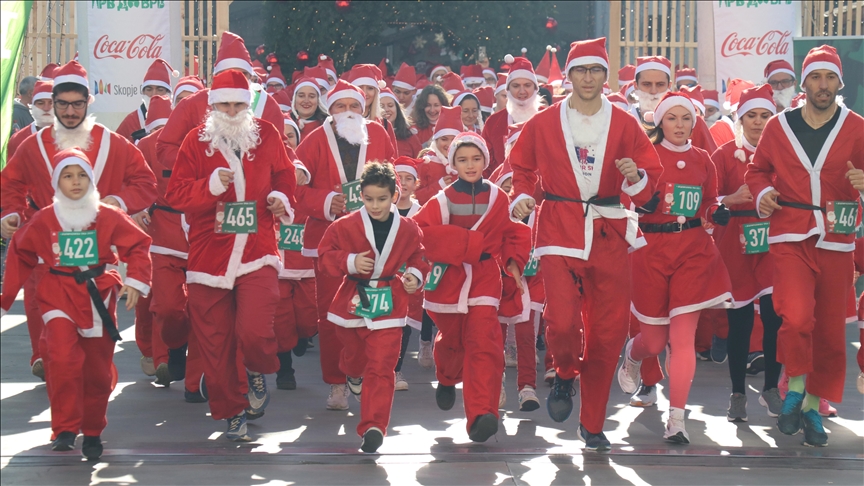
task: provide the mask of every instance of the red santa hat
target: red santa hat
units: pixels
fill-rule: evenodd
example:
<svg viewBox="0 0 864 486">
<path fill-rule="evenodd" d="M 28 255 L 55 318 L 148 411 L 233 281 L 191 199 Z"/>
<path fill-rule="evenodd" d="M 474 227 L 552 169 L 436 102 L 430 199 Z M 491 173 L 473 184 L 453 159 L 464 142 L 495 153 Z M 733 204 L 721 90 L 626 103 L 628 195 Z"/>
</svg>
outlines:
<svg viewBox="0 0 864 486">
<path fill-rule="evenodd" d="M 90 160 L 84 152 L 78 146 L 66 149 L 56 152 L 52 159 L 52 164 L 53 168 L 51 182 L 55 191 L 58 190 L 59 179 L 62 171 L 65 167 L 76 165 L 81 167 L 87 174 L 90 180 L 90 185 L 95 188 L 95 182 L 93 170 Z"/>
<path fill-rule="evenodd" d="M 634 74 L 634 79 L 640 73 L 647 70 L 659 70 L 671 77 L 671 61 L 665 57 L 659 56 L 651 56 L 647 57 L 637 57 L 637 63 Z"/>
<path fill-rule="evenodd" d="M 277 64 L 272 64 L 270 67 L 270 71 L 264 83 L 266 85 L 272 82 L 277 82 L 281 84 L 283 88 L 288 85 L 279 65 Z"/>
<path fill-rule="evenodd" d="M 413 66 L 403 62 L 400 66 L 392 83 L 392 86 L 408 90 L 415 90 L 416 88 L 417 75 Z"/>
<path fill-rule="evenodd" d="M 423 163 L 423 159 L 417 159 L 405 156 L 399 156 L 394 162 L 394 167 L 396 172 L 402 172 L 407 173 L 413 175 L 415 179 L 419 177 L 417 169 L 418 166 Z"/>
<path fill-rule="evenodd" d="M 86 70 L 77 61 L 73 60 L 63 65 L 55 72 L 54 87 L 64 83 L 72 83 L 82 85 L 89 90 L 89 84 Z"/>
<path fill-rule="evenodd" d="M 39 79 L 35 84 L 33 91 L 32 100 L 34 103 L 39 100 L 44 99 L 52 99 L 53 81 L 52 79 L 44 80 Z"/>
<path fill-rule="evenodd" d="M 372 64 L 359 64 L 353 66 L 347 74 L 346 79 L 356 87 L 369 86 L 379 89 L 386 87 L 386 84 L 383 80 L 382 72 L 380 68 Z"/>
<path fill-rule="evenodd" d="M 434 81 L 437 76 L 442 76 L 450 71 L 446 66 L 440 65 L 436 65 L 431 71 L 429 75 L 429 80 Z"/>
<path fill-rule="evenodd" d="M 268 76 L 268 72 L 262 67 L 255 66 L 253 67 L 255 78 L 259 84 L 267 84 L 264 83 Z"/>
<path fill-rule="evenodd" d="M 565 70 L 569 74 L 572 68 L 579 66 L 584 66 L 594 64 L 598 64 L 602 66 L 607 70 L 606 79 L 608 79 L 608 71 L 609 69 L 608 56 L 606 49 L 606 37 L 582 41 L 573 42 L 569 51 Z"/>
<path fill-rule="evenodd" d="M 464 92 L 457 93 L 454 97 L 452 104 L 452 106 L 459 106 L 463 100 L 467 97 L 474 99 L 478 103 L 478 108 L 482 107 L 480 101 L 474 93 L 470 91 L 462 91 Z"/>
<path fill-rule="evenodd" d="M 321 96 L 321 89 L 318 82 L 320 80 L 304 76 L 298 79 L 293 85 L 293 93 L 295 94 L 303 87 L 312 87 L 316 91 L 319 96 Z M 293 95 L 292 98 L 293 101 Z"/>
<path fill-rule="evenodd" d="M 626 99 L 635 89 L 635 83 L 634 81 L 630 81 L 622 87 L 621 86 L 620 94 L 622 94 Z"/>
<path fill-rule="evenodd" d="M 301 140 L 301 131 L 296 123 L 293 119 L 290 113 L 283 113 L 283 119 L 285 125 L 290 126 L 294 129 L 298 145 Z"/>
<path fill-rule="evenodd" d="M 554 86 L 560 86 L 564 79 L 564 76 L 557 59 L 557 48 L 552 47 L 550 51 L 550 73 L 547 82 Z"/>
<path fill-rule="evenodd" d="M 38 77 L 39 79 L 44 80 L 53 80 L 55 76 L 56 72 L 60 66 L 55 63 L 48 63 L 43 69 Z"/>
<path fill-rule="evenodd" d="M 333 103 L 338 100 L 348 98 L 356 100 L 360 103 L 361 107 L 365 107 L 365 94 L 362 89 L 344 80 L 340 79 L 326 97 L 326 108 L 329 111 Z"/>
<path fill-rule="evenodd" d="M 744 90 L 755 86 L 755 84 L 749 81 L 736 78 L 730 81 L 727 85 L 725 96 L 726 101 L 723 105 L 728 109 L 733 110 L 737 110 L 737 106 L 739 102 L 740 95 Z"/>
<path fill-rule="evenodd" d="M 511 179 L 513 175 L 513 171 L 509 161 L 509 159 L 505 159 L 503 163 L 496 168 L 490 175 L 489 180 L 496 185 L 500 187 L 509 179 Z"/>
<path fill-rule="evenodd" d="M 678 106 L 685 107 L 690 113 L 695 124 L 696 115 L 694 105 L 689 97 L 679 92 L 673 92 L 669 91 L 661 99 L 653 113 L 653 117 L 654 123 L 658 125 L 667 111 L 673 107 Z"/>
<path fill-rule="evenodd" d="M 285 113 L 290 112 L 294 91 L 293 86 L 290 90 L 287 88 L 276 92 L 271 95 L 276 102 L 279 106 L 281 112 Z"/>
<path fill-rule="evenodd" d="M 483 69 L 481 65 L 477 64 L 470 65 L 463 65 L 460 70 L 460 73 L 465 84 L 479 84 L 484 83 L 485 79 L 483 75 Z"/>
<path fill-rule="evenodd" d="M 487 67 L 482 69 L 482 71 L 485 81 L 485 77 L 487 74 L 493 77 L 496 77 L 496 73 L 494 69 L 490 67 Z"/>
<path fill-rule="evenodd" d="M 189 92 L 194 93 L 205 88 L 202 80 L 196 76 L 185 76 L 180 78 L 173 92 L 173 99 L 176 104 L 178 94 L 184 92 Z"/>
<path fill-rule="evenodd" d="M 539 85 L 532 63 L 527 58 L 521 57 L 515 58 L 509 54 L 505 56 L 505 61 L 510 65 L 510 69 L 507 75 L 507 86 L 515 79 L 527 79 L 533 82 L 537 87 Z"/>
<path fill-rule="evenodd" d="M 801 106 L 805 103 L 806 99 L 806 93 L 802 92 L 800 92 L 792 99 L 791 103 L 791 107 L 793 108 L 797 108 Z"/>
<path fill-rule="evenodd" d="M 502 91 L 506 89 L 507 85 L 507 78 L 508 80 L 507 74 L 501 73 L 497 73 L 497 83 L 493 95 L 496 96 Z"/>
<path fill-rule="evenodd" d="M 686 67 L 676 70 L 675 75 L 675 79 L 676 83 L 680 81 L 690 81 L 698 83 L 698 80 L 695 69 Z"/>
<path fill-rule="evenodd" d="M 780 59 L 769 62 L 765 68 L 764 75 L 766 80 L 775 74 L 781 73 L 785 73 L 790 75 L 794 79 L 796 75 L 790 63 L 785 60 Z"/>
<path fill-rule="evenodd" d="M 333 59 L 329 57 L 324 54 L 321 54 L 318 59 L 317 67 L 324 69 L 325 73 L 325 80 L 328 74 L 330 76 L 334 79 L 338 79 Z"/>
<path fill-rule="evenodd" d="M 319 90 L 328 90 L 332 87 L 327 77 L 327 71 L 323 67 L 317 66 L 315 67 L 305 67 L 302 74 L 301 78 L 311 78 L 315 80 L 319 86 Z M 293 82 L 299 81 L 300 77 Z"/>
<path fill-rule="evenodd" d="M 764 84 L 758 87 L 753 87 L 746 89 L 741 93 L 737 110 L 738 119 L 752 109 L 762 108 L 768 110 L 774 115 L 776 114 L 776 106 L 773 97 L 773 90 L 769 84 Z"/>
<path fill-rule="evenodd" d="M 172 89 L 170 77 L 178 78 L 179 72 L 171 67 L 168 62 L 158 57 L 149 67 L 145 75 L 142 87 L 151 86 L 157 86 L 162 87 L 170 91 Z"/>
<path fill-rule="evenodd" d="M 608 82 L 604 82 L 604 84 L 602 88 L 602 92 L 604 95 L 608 95 L 612 93 L 611 87 L 608 84 Z"/>
<path fill-rule="evenodd" d="M 214 76 L 212 84 L 208 94 L 208 104 L 212 105 L 216 103 L 229 102 L 235 102 L 251 104 L 252 95 L 247 78 L 242 73 L 232 70 L 228 71 L 221 71 Z"/>
<path fill-rule="evenodd" d="M 813 71 L 823 69 L 833 71 L 838 77 L 840 81 L 840 89 L 844 86 L 842 78 L 842 66 L 840 58 L 836 50 L 833 46 L 823 45 L 814 48 L 809 51 L 802 64 L 801 89 L 804 90 L 803 83 L 804 79 Z"/>
<path fill-rule="evenodd" d="M 389 98 L 393 99 L 396 104 L 399 105 L 399 102 L 394 93 L 388 88 L 382 88 L 378 99 Z"/>
<path fill-rule="evenodd" d="M 464 131 L 461 115 L 461 107 L 457 106 L 451 107 L 442 107 L 438 120 L 436 122 L 433 137 L 434 140 L 444 136 L 455 136 Z"/>
<path fill-rule="evenodd" d="M 150 99 L 145 121 L 145 128 L 148 133 L 152 132 L 156 128 L 160 126 L 164 126 L 167 122 L 172 110 L 172 106 L 171 101 L 167 95 L 159 96 L 154 94 Z"/>
<path fill-rule="evenodd" d="M 492 113 L 495 100 L 495 96 L 493 88 L 490 86 L 483 86 L 473 90 L 474 95 L 476 96 L 479 101 L 481 112 Z"/>
<path fill-rule="evenodd" d="M 628 83 L 635 82 L 635 75 L 636 65 L 628 64 L 619 69 L 618 74 L 618 79 L 619 87 L 622 87 Z"/>
<path fill-rule="evenodd" d="M 541 83 L 547 83 L 551 72 L 551 54 L 552 47 L 551 45 L 547 45 L 543 56 L 537 66 L 535 72 L 537 80 Z"/>
<path fill-rule="evenodd" d="M 480 149 L 484 156 L 485 162 L 484 169 L 488 168 L 490 161 L 488 149 L 484 139 L 478 134 L 471 132 L 463 132 L 456 135 L 450 146 L 448 154 L 448 159 L 450 166 L 455 168 L 455 156 L 456 152 L 462 145 L 471 144 L 476 146 Z"/>
<path fill-rule="evenodd" d="M 250 56 L 241 37 L 228 31 L 222 33 L 219 47 L 216 58 L 216 62 L 213 68 L 213 73 L 219 73 L 227 69 L 235 68 L 243 70 L 250 74 L 255 72 L 251 62 Z"/>
<path fill-rule="evenodd" d="M 630 110 L 629 109 L 629 104 L 624 96 L 621 93 L 615 92 L 607 95 L 607 100 L 611 102 L 613 105 L 617 106 L 626 111 Z"/>
<path fill-rule="evenodd" d="M 721 106 L 719 102 L 719 92 L 716 90 L 703 90 L 702 93 L 705 106 L 712 106 L 719 110 Z"/>
<path fill-rule="evenodd" d="M 466 88 L 458 74 L 451 72 L 447 72 L 442 78 L 441 83 L 441 87 L 451 96 L 461 92 L 466 91 Z"/>
<path fill-rule="evenodd" d="M 701 112 L 703 115 L 705 112 L 705 106 L 701 85 L 697 85 L 691 88 L 686 86 L 681 87 L 681 91 L 689 97 L 693 103 Z"/>
<path fill-rule="evenodd" d="M 415 83 L 415 87 L 417 90 L 421 90 L 432 83 L 430 81 L 425 75 L 419 74 L 418 75 Z"/>
<path fill-rule="evenodd" d="M 526 122 L 521 122 L 516 124 L 508 125 L 508 130 L 507 137 L 505 140 L 505 146 L 512 146 L 517 141 Z"/>
</svg>

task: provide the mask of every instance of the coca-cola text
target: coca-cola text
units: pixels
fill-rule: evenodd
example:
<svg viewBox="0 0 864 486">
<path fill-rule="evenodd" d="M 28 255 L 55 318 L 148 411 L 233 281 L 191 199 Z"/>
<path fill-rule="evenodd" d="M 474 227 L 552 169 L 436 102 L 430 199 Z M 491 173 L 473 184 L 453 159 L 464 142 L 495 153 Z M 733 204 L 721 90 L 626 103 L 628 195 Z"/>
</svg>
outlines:
<svg viewBox="0 0 864 486">
<path fill-rule="evenodd" d="M 141 34 L 130 41 L 124 40 L 110 40 L 106 33 L 98 39 L 95 45 L 93 54 L 96 59 L 102 59 L 109 58 L 120 59 L 125 57 L 127 59 L 154 59 L 160 57 L 162 49 L 161 42 L 164 38 L 164 35 Z"/>
<path fill-rule="evenodd" d="M 788 31 L 770 30 L 760 37 L 745 37 L 739 38 L 737 32 L 732 32 L 723 42 L 721 48 L 721 54 L 723 57 L 759 55 L 786 55 L 789 49 L 791 32 Z"/>
</svg>

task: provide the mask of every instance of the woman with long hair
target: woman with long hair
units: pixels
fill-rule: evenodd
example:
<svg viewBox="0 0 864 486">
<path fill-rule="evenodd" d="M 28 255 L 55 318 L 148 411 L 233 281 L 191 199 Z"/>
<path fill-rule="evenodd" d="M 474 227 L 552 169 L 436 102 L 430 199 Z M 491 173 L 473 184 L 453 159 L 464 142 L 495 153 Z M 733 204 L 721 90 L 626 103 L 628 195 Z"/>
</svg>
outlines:
<svg viewBox="0 0 864 486">
<path fill-rule="evenodd" d="M 291 114 L 300 131 L 301 138 L 305 138 L 315 129 L 322 125 L 328 114 L 322 98 L 320 89 L 315 79 L 304 77 L 299 79 L 295 85 L 294 94 L 291 105 Z"/>
<path fill-rule="evenodd" d="M 454 99 L 453 105 L 461 107 L 462 121 L 466 131 L 481 133 L 484 125 L 479 98 L 474 94 L 468 91 L 457 94 Z"/>
<path fill-rule="evenodd" d="M 416 134 L 423 147 L 428 147 L 433 134 L 435 125 L 441 113 L 441 108 L 451 106 L 449 98 L 444 90 L 439 85 L 431 84 L 423 88 L 418 96 L 411 114 L 412 129 Z"/>
<path fill-rule="evenodd" d="M 381 91 L 380 100 L 382 118 L 392 125 L 397 141 L 397 153 L 401 156 L 416 158 L 422 149 L 422 145 L 417 137 L 409 128 L 404 112 L 395 95 L 390 89 L 385 88 Z"/>
</svg>

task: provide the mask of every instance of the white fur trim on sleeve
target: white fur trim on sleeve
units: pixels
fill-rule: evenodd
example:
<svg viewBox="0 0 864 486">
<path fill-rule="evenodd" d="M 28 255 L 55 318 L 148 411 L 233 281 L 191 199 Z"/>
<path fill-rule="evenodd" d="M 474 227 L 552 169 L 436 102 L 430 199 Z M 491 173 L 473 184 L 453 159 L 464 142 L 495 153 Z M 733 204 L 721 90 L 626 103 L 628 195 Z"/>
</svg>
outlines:
<svg viewBox="0 0 864 486">
<path fill-rule="evenodd" d="M 150 291 L 150 287 L 142 282 L 130 277 L 126 277 L 124 284 L 137 290 L 141 292 L 142 297 L 147 297 Z"/>
<path fill-rule="evenodd" d="M 760 204 L 763 197 L 770 191 L 774 190 L 774 186 L 769 186 L 760 192 L 755 200 L 756 202 L 756 211 L 760 218 L 766 218 L 770 216 L 763 215 L 759 208 L 760 208 Z"/>
<path fill-rule="evenodd" d="M 359 272 L 356 267 L 355 264 L 355 259 L 358 254 L 356 253 L 351 253 L 348 255 L 347 262 L 347 266 L 349 274 L 359 274 Z"/>
<path fill-rule="evenodd" d="M 227 191 L 227 189 L 222 183 L 219 175 L 219 171 L 224 170 L 229 170 L 224 168 L 218 168 L 214 170 L 209 179 L 209 189 L 212 195 L 219 196 Z"/>
<path fill-rule="evenodd" d="M 420 270 L 414 267 L 408 267 L 405 272 L 406 274 L 410 274 L 414 276 L 418 279 L 419 285 L 421 288 L 424 282 L 424 281 L 422 273 Z M 420 290 L 419 287 L 418 290 Z"/>
<path fill-rule="evenodd" d="M 622 185 L 622 191 L 629 196 L 633 196 L 639 193 L 647 187 L 648 177 L 646 171 L 643 169 L 637 169 L 642 176 L 641 180 L 633 185 L 629 185 L 629 182 L 625 179 Z"/>
<path fill-rule="evenodd" d="M 518 202 L 524 199 L 530 199 L 536 203 L 536 200 L 532 197 L 526 194 L 520 194 L 512 202 L 509 207 L 509 211 L 511 220 L 516 221 L 521 221 L 521 219 L 513 218 L 513 211 L 515 207 Z M 536 211 L 536 206 L 535 209 Z"/>
<path fill-rule="evenodd" d="M 340 194 L 336 192 L 332 192 L 325 198 L 323 211 L 325 218 L 329 221 L 335 221 L 336 216 L 330 213 L 330 208 L 333 198 Z"/>
<path fill-rule="evenodd" d="M 127 205 L 126 205 L 124 200 L 118 196 L 114 195 L 111 195 L 107 197 L 111 197 L 115 199 L 119 203 L 121 208 L 124 212 L 128 212 L 128 210 Z"/>
<path fill-rule="evenodd" d="M 15 213 L 11 213 L 6 215 L 1 218 L 0 217 L 0 221 L 2 221 L 12 216 L 18 216 L 19 220 L 19 226 L 21 221 L 20 215 L 16 212 Z"/>
<path fill-rule="evenodd" d="M 312 179 L 310 171 L 305 166 L 305 165 L 301 163 L 303 162 L 297 161 L 293 163 L 293 164 L 296 170 L 297 169 L 301 170 L 306 174 L 307 180 L 306 185 L 310 184 Z"/>
<path fill-rule="evenodd" d="M 272 191 L 267 195 L 268 203 L 270 198 L 276 198 L 283 202 L 286 212 L 286 214 L 280 217 L 280 221 L 284 224 L 289 225 L 293 223 L 295 213 L 286 195 L 279 191 Z"/>
</svg>

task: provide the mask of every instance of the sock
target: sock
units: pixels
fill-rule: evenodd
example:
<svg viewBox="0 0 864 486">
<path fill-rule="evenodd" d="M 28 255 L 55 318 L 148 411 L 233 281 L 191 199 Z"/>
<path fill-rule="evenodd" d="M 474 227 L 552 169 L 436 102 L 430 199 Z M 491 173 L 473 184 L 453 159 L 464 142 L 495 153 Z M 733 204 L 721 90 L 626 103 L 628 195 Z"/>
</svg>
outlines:
<svg viewBox="0 0 864 486">
<path fill-rule="evenodd" d="M 805 412 L 814 409 L 818 411 L 820 401 L 820 397 L 813 395 L 809 393 L 806 393 L 803 405 L 802 406 L 802 412 Z"/>
<path fill-rule="evenodd" d="M 788 384 L 788 390 L 804 394 L 805 390 L 805 386 L 804 375 L 801 375 L 796 377 L 789 377 Z M 818 402 L 817 405 L 818 408 Z"/>
</svg>

